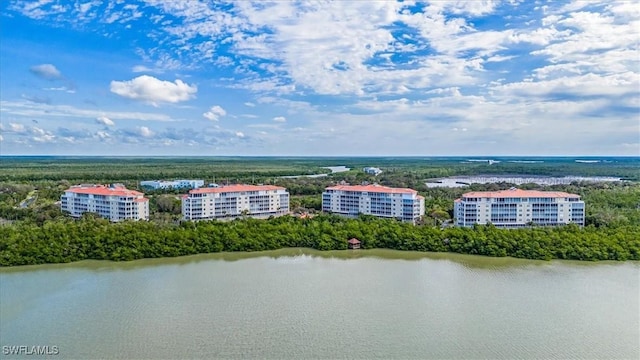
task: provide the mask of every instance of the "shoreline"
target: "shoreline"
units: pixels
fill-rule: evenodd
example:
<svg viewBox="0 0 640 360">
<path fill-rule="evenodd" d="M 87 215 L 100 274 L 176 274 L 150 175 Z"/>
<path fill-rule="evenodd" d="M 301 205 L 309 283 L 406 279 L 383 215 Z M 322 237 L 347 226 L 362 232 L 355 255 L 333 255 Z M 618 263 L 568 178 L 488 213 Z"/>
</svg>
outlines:
<svg viewBox="0 0 640 360">
<path fill-rule="evenodd" d="M 631 263 L 640 266 L 640 260 L 635 259 L 617 260 L 588 260 L 553 258 L 549 259 L 537 259 L 508 256 L 493 256 L 455 252 L 405 250 L 385 248 L 322 250 L 306 247 L 283 247 L 275 249 L 251 251 L 253 250 L 227 251 L 189 254 L 173 256 L 139 258 L 130 260 L 96 259 L 90 258 L 67 262 L 54 262 L 33 264 L 5 265 L 0 265 L 0 275 L 16 271 L 35 271 L 42 267 L 64 268 L 69 267 L 94 268 L 98 265 L 118 266 L 124 269 L 151 266 L 161 266 L 168 262 L 178 265 L 214 260 L 232 262 L 267 257 L 276 259 L 281 258 L 294 258 L 299 256 L 340 260 L 344 261 L 364 259 L 374 259 L 408 261 L 432 260 L 437 261 L 450 261 L 466 264 L 482 261 L 496 262 L 493 266 L 499 267 L 516 265 L 519 263 L 539 266 L 555 262 L 559 262 L 582 266 Z"/>
<path fill-rule="evenodd" d="M 329 259 L 340 261 L 346 261 L 368 259 L 377 260 L 412 261 L 449 261 L 473 268 L 481 268 L 492 269 L 515 266 L 544 266 L 557 262 L 578 267 L 631 264 L 640 267 L 640 260 L 609 260 L 593 261 L 558 259 L 544 260 L 517 258 L 508 256 L 504 257 L 496 257 L 448 252 L 436 252 L 388 249 L 384 248 L 353 250 L 318 250 L 310 248 L 292 247 L 261 251 L 248 251 L 204 253 L 171 257 L 147 258 L 131 260 L 111 260 L 87 259 L 65 263 L 53 263 L 26 265 L 0 266 L 0 275 L 18 272 L 26 272 L 46 270 L 63 270 L 69 268 L 85 269 L 90 271 L 113 270 L 130 270 L 145 267 L 168 266 L 180 266 L 207 261 L 217 261 L 232 262 L 264 258 L 277 259 L 295 259 L 299 257 Z"/>
</svg>

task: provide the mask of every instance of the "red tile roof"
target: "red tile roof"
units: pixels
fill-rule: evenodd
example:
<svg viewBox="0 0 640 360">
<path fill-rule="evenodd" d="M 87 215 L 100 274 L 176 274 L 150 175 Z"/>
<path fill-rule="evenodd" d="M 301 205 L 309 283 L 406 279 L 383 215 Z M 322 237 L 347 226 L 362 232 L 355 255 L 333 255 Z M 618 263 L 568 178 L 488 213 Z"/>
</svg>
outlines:
<svg viewBox="0 0 640 360">
<path fill-rule="evenodd" d="M 242 192 L 257 191 L 287 190 L 283 187 L 276 186 L 270 185 L 246 185 L 238 184 L 236 185 L 230 185 L 218 187 L 210 187 L 194 189 L 189 191 L 189 194 L 216 193 Z"/>
<path fill-rule="evenodd" d="M 463 194 L 463 198 L 535 198 L 580 198 L 579 195 L 556 191 L 544 191 L 532 190 L 512 189 L 507 190 L 495 191 L 487 191 L 471 192 Z"/>
<path fill-rule="evenodd" d="M 355 238 L 352 238 L 348 240 L 348 243 L 351 244 L 360 244 L 361 242 L 361 241 Z"/>
<path fill-rule="evenodd" d="M 417 191 L 412 189 L 406 188 L 395 188 L 379 185 L 336 185 L 338 186 L 327 187 L 326 190 L 350 191 L 355 192 L 368 192 L 383 193 L 406 194 L 417 194 Z"/>
<path fill-rule="evenodd" d="M 65 191 L 70 192 L 81 194 L 88 194 L 108 196 L 129 196 L 134 197 L 143 196 L 144 194 L 140 192 L 133 190 L 126 189 L 125 187 L 120 186 L 116 186 L 110 187 L 103 185 L 82 185 L 78 186 L 73 186 Z"/>
</svg>

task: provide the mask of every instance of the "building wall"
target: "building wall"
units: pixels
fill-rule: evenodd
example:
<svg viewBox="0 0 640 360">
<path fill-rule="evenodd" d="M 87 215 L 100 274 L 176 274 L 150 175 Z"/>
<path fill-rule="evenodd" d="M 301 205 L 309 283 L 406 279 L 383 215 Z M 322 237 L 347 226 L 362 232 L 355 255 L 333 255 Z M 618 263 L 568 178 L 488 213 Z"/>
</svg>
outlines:
<svg viewBox="0 0 640 360">
<path fill-rule="evenodd" d="M 289 194 L 285 189 L 271 190 L 232 191 L 227 192 L 222 188 L 218 188 L 222 190 L 217 192 L 204 193 L 198 192 L 185 195 L 182 200 L 182 213 L 185 220 L 227 219 L 231 219 L 243 216 L 247 216 L 257 218 L 267 218 L 271 216 L 281 216 L 289 213 Z"/>
<path fill-rule="evenodd" d="M 95 213 L 102 217 L 115 222 L 129 219 L 134 220 L 148 220 L 149 216 L 149 201 L 141 195 L 126 195 L 122 196 L 117 194 L 111 195 L 107 195 L 84 193 L 77 189 L 73 191 L 66 190 L 61 197 L 61 210 L 67 212 L 72 216 L 77 218 L 88 212 Z M 91 192 L 91 189 L 86 190 Z"/>
<path fill-rule="evenodd" d="M 160 189 L 183 188 L 190 188 L 194 189 L 204 186 L 204 180 L 175 180 L 171 181 L 155 180 L 149 181 L 141 181 L 139 186 L 155 189 Z"/>
<path fill-rule="evenodd" d="M 372 167 L 367 167 L 363 168 L 363 171 L 368 174 L 375 175 L 377 176 L 378 175 L 383 172 L 382 171 L 382 170 L 378 168 Z"/>
<path fill-rule="evenodd" d="M 454 215 L 457 226 L 472 226 L 476 224 L 484 224 L 491 223 L 498 227 L 525 227 L 532 223 L 544 226 L 550 226 L 574 223 L 584 227 L 585 203 L 577 197 L 538 197 L 507 197 L 503 198 L 487 197 L 475 197 L 458 199 L 454 204 Z"/>
<path fill-rule="evenodd" d="M 424 198 L 414 193 L 409 194 L 388 192 L 354 191 L 342 190 L 333 190 L 328 188 L 322 195 L 322 207 L 323 211 L 353 217 L 362 214 L 370 215 L 387 218 L 399 218 L 406 222 L 415 223 L 420 217 L 424 215 Z"/>
</svg>

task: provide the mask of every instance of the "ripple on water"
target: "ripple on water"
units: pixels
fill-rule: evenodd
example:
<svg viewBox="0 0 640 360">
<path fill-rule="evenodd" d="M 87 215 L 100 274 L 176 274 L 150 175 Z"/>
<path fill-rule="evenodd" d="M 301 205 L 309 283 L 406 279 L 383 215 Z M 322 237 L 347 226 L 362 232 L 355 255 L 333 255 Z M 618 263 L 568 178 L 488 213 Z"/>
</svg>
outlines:
<svg viewBox="0 0 640 360">
<path fill-rule="evenodd" d="M 41 267 L 25 271 L 0 271 L 0 332 L 3 344 L 56 344 L 67 357 L 76 358 L 296 358 L 497 358 L 639 358 L 638 279 L 640 266 L 636 263 L 579 264 L 570 262 L 543 262 L 475 257 L 363 251 L 355 259 L 353 253 L 337 253 L 336 257 L 322 253 L 295 250 L 296 257 L 283 252 L 268 252 L 256 257 L 234 255 L 234 261 L 226 261 L 219 255 L 130 263 Z"/>
</svg>

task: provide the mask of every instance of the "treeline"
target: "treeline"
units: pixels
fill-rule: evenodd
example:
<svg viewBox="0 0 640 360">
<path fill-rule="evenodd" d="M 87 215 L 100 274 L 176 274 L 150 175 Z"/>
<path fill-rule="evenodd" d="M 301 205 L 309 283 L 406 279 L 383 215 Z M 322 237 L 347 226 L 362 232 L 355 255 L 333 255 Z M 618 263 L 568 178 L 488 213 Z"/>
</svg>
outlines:
<svg viewBox="0 0 640 360">
<path fill-rule="evenodd" d="M 636 157 L 621 158 L 599 163 L 576 163 L 573 158 L 540 159 L 540 163 L 515 163 L 503 158 L 503 162 L 491 164 L 479 162 L 469 163 L 463 158 L 430 159 L 410 158 L 275 158 L 271 157 L 255 158 L 217 158 L 213 157 L 193 158 L 98 158 L 2 157 L 0 164 L 0 181 L 38 181 L 57 180 L 103 182 L 182 178 L 194 178 L 223 183 L 258 181 L 264 182 L 288 175 L 314 174 L 330 172 L 324 166 L 343 165 L 361 173 L 364 166 L 380 167 L 384 172 L 379 177 L 383 182 L 400 174 L 406 177 L 409 185 L 412 179 L 420 182 L 428 178 L 462 175 L 497 174 L 523 174 L 557 176 L 572 175 L 595 176 L 616 176 L 631 180 L 640 180 L 640 174 L 637 170 L 640 165 L 640 159 Z"/>
<path fill-rule="evenodd" d="M 354 220 L 331 215 L 321 215 L 310 220 L 287 216 L 265 220 L 246 219 L 229 222 L 187 222 L 177 225 L 149 222 L 127 222 L 112 224 L 105 220 L 89 216 L 76 221 L 67 219 L 47 221 L 41 226 L 29 221 L 22 221 L 0 227 L 0 266 L 72 262 L 87 259 L 124 261 L 145 258 L 171 257 L 194 254 L 227 251 L 258 251 L 292 247 L 303 247 L 324 250 L 347 249 L 347 240 L 352 237 L 361 239 L 363 248 L 384 248 L 401 250 L 463 253 L 499 257 L 507 256 L 532 259 L 615 260 L 640 260 L 640 226 L 605 228 L 567 226 L 555 228 L 529 228 L 514 230 L 502 230 L 489 225 L 472 228 L 445 228 L 418 226 L 366 216 Z"/>
</svg>

